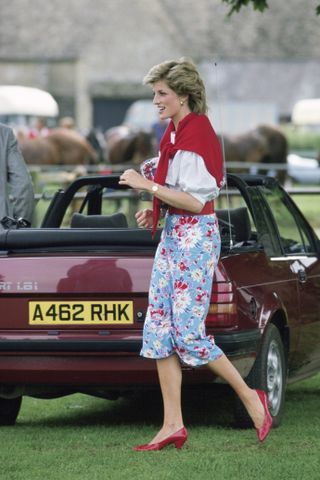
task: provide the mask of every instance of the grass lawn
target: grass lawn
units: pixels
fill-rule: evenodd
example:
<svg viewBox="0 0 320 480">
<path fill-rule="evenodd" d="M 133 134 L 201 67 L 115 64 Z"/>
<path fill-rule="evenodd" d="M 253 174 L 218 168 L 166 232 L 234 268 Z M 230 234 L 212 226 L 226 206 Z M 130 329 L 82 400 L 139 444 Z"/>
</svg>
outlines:
<svg viewBox="0 0 320 480">
<path fill-rule="evenodd" d="M 310 195 L 306 194 L 300 195 L 294 195 L 290 195 L 294 201 L 300 209 L 310 224 L 316 232 L 320 239 L 320 227 L 319 204 L 319 195 Z"/>
<path fill-rule="evenodd" d="M 189 440 L 181 452 L 170 446 L 160 452 L 145 453 L 131 451 L 132 445 L 144 443 L 152 437 L 161 422 L 161 401 L 158 394 L 146 394 L 113 402 L 78 394 L 55 400 L 24 399 L 22 409 L 15 427 L 1 427 L 0 432 L 0 480 L 118 480 L 212 479 L 217 480 L 250 479 L 315 480 L 320 479 L 320 374 L 314 377 L 290 386 L 287 392 L 286 413 L 281 427 L 273 430 L 263 445 L 258 443 L 254 430 L 236 430 L 231 427 L 232 417 L 232 395 L 223 389 L 214 393 L 198 391 L 184 392 L 183 400 L 186 424 L 189 430 Z"/>
</svg>

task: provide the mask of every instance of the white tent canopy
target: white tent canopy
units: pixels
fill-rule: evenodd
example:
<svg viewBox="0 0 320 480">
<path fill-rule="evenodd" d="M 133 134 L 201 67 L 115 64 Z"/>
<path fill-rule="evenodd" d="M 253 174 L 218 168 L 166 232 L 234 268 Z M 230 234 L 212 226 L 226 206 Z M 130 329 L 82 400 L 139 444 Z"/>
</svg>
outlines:
<svg viewBox="0 0 320 480">
<path fill-rule="evenodd" d="M 293 108 L 292 115 L 292 122 L 297 125 L 320 125 L 320 98 L 316 98 L 312 99 L 307 99 L 301 100 L 296 103 Z"/>
<path fill-rule="evenodd" d="M 5 115 L 26 115 L 44 117 L 56 117 L 59 112 L 58 105 L 50 93 L 36 88 L 20 86 L 0 86 L 0 114 Z"/>
</svg>

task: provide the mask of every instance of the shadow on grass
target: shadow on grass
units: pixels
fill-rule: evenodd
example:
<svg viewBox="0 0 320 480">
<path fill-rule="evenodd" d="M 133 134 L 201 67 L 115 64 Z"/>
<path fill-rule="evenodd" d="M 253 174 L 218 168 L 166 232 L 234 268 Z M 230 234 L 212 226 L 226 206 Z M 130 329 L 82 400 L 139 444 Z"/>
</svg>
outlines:
<svg viewBox="0 0 320 480">
<path fill-rule="evenodd" d="M 27 414 L 22 414 L 18 420 L 17 427 L 41 426 L 63 428 L 85 426 L 114 426 L 159 425 L 162 421 L 162 401 L 159 389 L 138 392 L 129 397 L 113 401 L 93 398 L 86 395 L 73 395 L 62 399 L 52 400 L 33 400 L 37 403 L 30 406 L 30 399 L 25 401 L 29 403 L 26 409 Z M 190 426 L 212 426 L 228 428 L 233 426 L 233 411 L 234 395 L 230 388 L 224 385 L 216 385 L 212 388 L 194 387 L 192 389 L 184 387 L 182 394 L 182 402 L 185 421 Z M 303 424 L 305 415 L 301 416 L 301 410 L 305 411 L 310 421 L 318 417 L 319 408 L 320 374 L 312 379 L 297 383 L 289 386 L 286 393 L 285 422 L 293 418 L 296 425 L 301 421 Z"/>
<path fill-rule="evenodd" d="M 64 399 L 54 400 L 37 400 L 38 408 L 36 412 L 37 418 L 22 416 L 18 421 L 16 427 L 32 426 L 69 427 L 83 425 L 81 426 L 130 425 L 149 425 L 160 424 L 162 420 L 162 403 L 160 391 L 152 391 L 139 392 L 129 397 L 119 399 L 114 401 L 89 399 L 92 397 L 83 397 L 79 396 L 73 401 L 71 396 Z M 207 426 L 212 425 L 229 427 L 233 419 L 233 395 L 228 387 L 220 385 L 212 389 L 183 389 L 182 400 L 184 415 L 189 425 Z M 57 406 L 51 411 L 51 402 L 59 402 L 62 410 L 58 411 Z M 39 417 L 39 407 L 44 416 Z"/>
</svg>

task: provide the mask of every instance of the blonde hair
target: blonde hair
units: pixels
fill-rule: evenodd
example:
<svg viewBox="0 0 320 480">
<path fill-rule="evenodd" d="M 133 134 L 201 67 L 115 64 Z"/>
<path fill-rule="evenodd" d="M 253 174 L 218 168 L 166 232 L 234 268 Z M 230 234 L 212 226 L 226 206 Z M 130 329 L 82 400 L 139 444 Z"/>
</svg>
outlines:
<svg viewBox="0 0 320 480">
<path fill-rule="evenodd" d="M 188 102 L 190 110 L 196 113 L 202 114 L 206 114 L 208 110 L 206 98 L 206 93 L 204 84 L 195 66 L 192 61 L 188 60 L 183 57 L 176 61 L 165 61 L 152 67 L 143 80 L 143 84 L 152 85 L 159 81 L 165 81 L 170 89 L 171 89 L 179 96 L 188 96 Z"/>
</svg>

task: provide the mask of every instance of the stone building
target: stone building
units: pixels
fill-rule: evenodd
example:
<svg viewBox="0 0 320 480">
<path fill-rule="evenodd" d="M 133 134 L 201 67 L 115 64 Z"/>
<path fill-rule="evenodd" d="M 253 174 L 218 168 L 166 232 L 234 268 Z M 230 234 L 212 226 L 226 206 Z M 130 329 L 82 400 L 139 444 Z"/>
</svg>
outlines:
<svg viewBox="0 0 320 480">
<path fill-rule="evenodd" d="M 0 84 L 18 84 L 43 88 L 53 94 L 59 104 L 61 116 L 74 115 L 80 128 L 87 128 L 93 125 L 104 129 L 122 122 L 125 110 L 134 100 L 150 97 L 149 89 L 141 84 L 142 77 L 151 66 L 168 58 L 191 57 L 199 66 L 207 84 L 209 101 L 214 105 L 221 100 L 225 112 L 234 117 L 232 105 L 242 105 L 238 113 L 252 106 L 260 111 L 260 117 L 269 114 L 276 120 L 289 116 L 294 102 L 303 97 L 320 96 L 319 35 L 319 18 L 314 14 L 318 0 L 293 0 L 289 2 L 269 1 L 269 10 L 262 14 L 247 8 L 227 19 L 228 7 L 220 0 L 111 0 L 52 0 L 48 3 L 37 0 L 12 0 L 1 3 L 0 22 Z M 213 66 L 218 62 L 218 69 Z"/>
</svg>

